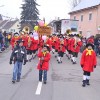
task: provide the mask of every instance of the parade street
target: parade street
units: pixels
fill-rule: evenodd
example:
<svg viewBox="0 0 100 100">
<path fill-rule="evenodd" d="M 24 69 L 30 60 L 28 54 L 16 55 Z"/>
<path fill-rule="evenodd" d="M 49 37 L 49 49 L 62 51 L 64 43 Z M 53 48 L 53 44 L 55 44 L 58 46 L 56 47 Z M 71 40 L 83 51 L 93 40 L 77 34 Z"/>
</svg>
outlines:
<svg viewBox="0 0 100 100">
<path fill-rule="evenodd" d="M 24 66 L 23 65 L 22 76 L 21 81 L 14 84 L 12 84 L 12 80 L 13 64 L 11 65 L 9 65 L 9 60 L 11 52 L 9 49 L 4 52 L 5 53 L 0 54 L 0 100 L 100 100 L 100 63 L 98 63 L 97 67 L 94 72 L 91 76 L 90 86 L 82 87 L 82 83 L 83 77 L 82 79 L 83 73 L 79 63 L 80 61 L 78 58 L 78 63 L 75 65 L 74 65 L 68 60 L 66 56 L 64 56 L 62 64 L 58 64 L 54 55 L 52 55 L 50 63 L 50 69 L 48 72 L 48 79 L 47 84 L 42 84 L 42 83 L 38 81 L 38 72 L 37 68 L 38 60 L 37 56 L 33 61 L 29 62 Z M 80 59 L 80 55 L 81 55 L 80 53 L 79 57 Z"/>
</svg>

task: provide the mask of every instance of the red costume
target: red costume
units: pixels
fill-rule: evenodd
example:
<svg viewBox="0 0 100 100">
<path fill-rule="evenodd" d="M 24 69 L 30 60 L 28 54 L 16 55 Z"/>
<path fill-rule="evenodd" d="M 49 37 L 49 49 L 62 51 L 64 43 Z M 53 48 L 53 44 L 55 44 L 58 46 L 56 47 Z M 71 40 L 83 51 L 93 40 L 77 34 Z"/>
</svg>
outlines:
<svg viewBox="0 0 100 100">
<path fill-rule="evenodd" d="M 37 69 L 42 70 L 49 70 L 49 61 L 51 56 L 49 52 L 40 52 L 38 55 L 38 56 L 40 59 L 40 61 L 37 67 Z M 42 57 L 44 57 L 44 60 L 41 60 Z"/>
<path fill-rule="evenodd" d="M 13 50 L 14 46 L 15 48 L 16 43 L 19 39 L 19 36 L 15 37 L 16 36 L 12 37 L 11 42 L 10 42 Z"/>
<path fill-rule="evenodd" d="M 37 50 L 38 48 L 38 40 L 35 40 L 33 37 L 32 41 L 31 50 Z"/>
<path fill-rule="evenodd" d="M 86 49 L 83 53 L 82 55 L 80 64 L 83 66 L 83 70 L 89 72 L 93 72 L 94 66 L 96 66 L 97 63 L 96 56 L 95 52 L 93 50 L 89 52 L 91 52 L 90 56 L 88 50 Z"/>
<path fill-rule="evenodd" d="M 73 40 L 73 43 L 71 47 L 72 52 L 78 52 L 76 53 L 80 52 L 80 49 L 82 45 L 82 42 L 80 41 L 77 42 L 75 46 L 75 40 Z"/>
</svg>

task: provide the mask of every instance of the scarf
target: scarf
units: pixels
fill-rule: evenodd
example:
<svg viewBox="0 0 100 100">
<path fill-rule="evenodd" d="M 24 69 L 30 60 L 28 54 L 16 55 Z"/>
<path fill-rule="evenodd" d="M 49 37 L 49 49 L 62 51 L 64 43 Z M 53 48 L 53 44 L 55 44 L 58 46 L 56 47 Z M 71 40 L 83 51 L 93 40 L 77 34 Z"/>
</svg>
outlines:
<svg viewBox="0 0 100 100">
<path fill-rule="evenodd" d="M 45 50 L 43 53 L 44 58 L 46 56 L 47 52 Z"/>
<path fill-rule="evenodd" d="M 86 49 L 87 53 L 86 52 L 86 57 L 88 55 L 92 55 L 92 51 L 94 50 L 90 50 Z"/>
</svg>

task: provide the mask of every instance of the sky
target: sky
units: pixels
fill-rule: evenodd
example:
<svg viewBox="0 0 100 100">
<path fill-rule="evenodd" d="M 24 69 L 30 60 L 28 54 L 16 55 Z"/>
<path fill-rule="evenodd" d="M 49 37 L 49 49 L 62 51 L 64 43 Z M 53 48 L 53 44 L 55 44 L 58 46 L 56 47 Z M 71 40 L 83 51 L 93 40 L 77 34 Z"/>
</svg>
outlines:
<svg viewBox="0 0 100 100">
<path fill-rule="evenodd" d="M 68 13 L 71 9 L 68 1 L 70 0 L 37 0 L 37 2 L 40 6 L 38 8 L 40 12 L 40 17 L 42 20 L 45 16 L 46 21 L 49 22 L 49 21 L 54 19 L 58 17 L 63 18 L 69 18 L 69 17 Z M 9 16 L 13 18 L 20 18 L 21 9 L 20 9 L 22 2 L 23 4 L 22 0 L 0 0 L 0 6 L 3 5 L 5 6 L 1 7 L 0 8 L 0 12 L 2 15 Z"/>
</svg>

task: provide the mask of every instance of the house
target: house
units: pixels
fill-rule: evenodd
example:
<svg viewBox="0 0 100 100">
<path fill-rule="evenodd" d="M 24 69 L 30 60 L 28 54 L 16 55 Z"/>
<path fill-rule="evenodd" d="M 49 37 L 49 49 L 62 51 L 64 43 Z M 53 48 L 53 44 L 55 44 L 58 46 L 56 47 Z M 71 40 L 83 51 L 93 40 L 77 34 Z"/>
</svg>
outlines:
<svg viewBox="0 0 100 100">
<path fill-rule="evenodd" d="M 91 36 L 92 35 L 96 36 L 94 35 L 99 34 L 100 34 L 100 0 L 83 0 L 69 13 L 70 15 L 70 19 L 79 20 L 78 31 L 78 32 L 84 36 L 88 37 L 87 38 Z"/>
<path fill-rule="evenodd" d="M 58 19 L 60 20 L 54 20 L 49 23 L 49 26 L 53 27 L 52 28 L 53 33 L 58 34 L 65 34 L 67 30 L 71 30 L 72 32 L 72 34 L 77 33 L 78 25 L 78 20 L 62 19 Z"/>
<path fill-rule="evenodd" d="M 14 32 L 19 32 L 20 30 L 20 24 L 19 20 L 13 20 L 15 21 L 8 20 L 4 20 L 0 22 L 0 28 L 4 33 L 4 31 L 9 32 L 16 33 Z"/>
</svg>

